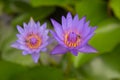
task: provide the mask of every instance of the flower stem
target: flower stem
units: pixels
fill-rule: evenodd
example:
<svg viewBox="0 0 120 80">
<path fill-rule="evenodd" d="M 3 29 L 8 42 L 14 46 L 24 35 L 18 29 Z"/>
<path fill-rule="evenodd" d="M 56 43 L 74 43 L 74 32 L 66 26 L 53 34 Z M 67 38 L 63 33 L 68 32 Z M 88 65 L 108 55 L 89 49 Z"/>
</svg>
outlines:
<svg viewBox="0 0 120 80">
<path fill-rule="evenodd" d="M 65 75 L 68 75 L 70 73 L 72 65 L 71 56 L 70 52 L 69 54 L 68 52 L 66 56 L 67 56 L 67 64 L 65 72 Z"/>
</svg>

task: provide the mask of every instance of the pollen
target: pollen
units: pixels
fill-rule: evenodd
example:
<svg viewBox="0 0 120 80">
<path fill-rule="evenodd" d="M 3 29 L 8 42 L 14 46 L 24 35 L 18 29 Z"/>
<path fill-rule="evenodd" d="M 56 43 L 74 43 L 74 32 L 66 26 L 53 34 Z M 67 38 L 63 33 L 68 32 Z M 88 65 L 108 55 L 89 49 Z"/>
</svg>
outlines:
<svg viewBox="0 0 120 80">
<path fill-rule="evenodd" d="M 67 46 L 72 48 L 73 47 L 77 47 L 80 43 L 80 35 L 79 35 L 74 32 L 69 32 L 71 33 L 66 33 L 64 38 L 64 42 Z"/>
<path fill-rule="evenodd" d="M 28 48 L 29 47 L 31 49 L 35 49 L 39 48 L 42 42 L 42 41 L 39 35 L 35 34 L 31 33 L 33 34 L 30 34 L 27 36 L 25 41 Z"/>
</svg>

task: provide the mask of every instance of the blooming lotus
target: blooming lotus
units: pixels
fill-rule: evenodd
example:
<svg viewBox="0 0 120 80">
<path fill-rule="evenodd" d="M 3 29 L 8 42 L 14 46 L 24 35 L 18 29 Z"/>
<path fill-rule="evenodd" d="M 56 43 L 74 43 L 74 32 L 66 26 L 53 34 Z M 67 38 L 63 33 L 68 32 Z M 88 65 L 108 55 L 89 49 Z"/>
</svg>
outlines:
<svg viewBox="0 0 120 80">
<path fill-rule="evenodd" d="M 28 24 L 24 23 L 23 26 L 23 28 L 18 25 L 17 28 L 17 29 L 19 32 L 20 33 L 16 35 L 18 39 L 17 38 L 16 42 L 14 42 L 11 46 L 18 49 L 23 50 L 22 54 L 25 55 L 29 54 L 33 56 L 32 57 L 35 63 L 37 63 L 40 56 L 40 51 L 45 51 L 46 49 L 47 44 L 48 46 L 48 37 L 49 39 L 48 34 L 49 31 L 46 29 L 46 23 L 45 23 L 42 25 L 41 26 L 39 22 L 34 22 L 34 21 L 31 17 L 31 19 Z"/>
<path fill-rule="evenodd" d="M 78 52 L 87 53 L 95 53 L 97 52 L 96 49 L 95 49 L 87 43 L 89 42 L 89 41 L 95 33 L 94 31 L 96 30 L 96 27 L 93 27 L 89 26 L 89 22 L 90 21 L 86 22 L 86 18 L 84 16 L 83 18 L 79 20 L 79 19 L 78 15 L 74 15 L 76 16 L 72 19 L 72 16 L 70 12 L 68 13 L 66 19 L 63 15 L 62 17 L 62 21 L 60 25 L 57 21 L 56 21 L 53 19 L 51 19 L 51 21 L 54 27 L 55 32 L 51 30 L 50 33 L 51 31 L 51 33 L 57 41 L 58 43 L 58 44 L 51 52 L 51 54 L 63 54 L 69 51 L 74 55 L 77 56 L 78 54 Z"/>
</svg>

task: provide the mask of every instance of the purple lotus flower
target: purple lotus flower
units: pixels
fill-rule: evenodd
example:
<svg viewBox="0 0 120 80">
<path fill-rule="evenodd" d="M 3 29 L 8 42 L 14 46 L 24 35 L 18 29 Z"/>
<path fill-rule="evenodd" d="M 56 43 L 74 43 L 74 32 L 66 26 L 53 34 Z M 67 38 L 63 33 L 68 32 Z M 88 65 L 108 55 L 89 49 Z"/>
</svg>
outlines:
<svg viewBox="0 0 120 80">
<path fill-rule="evenodd" d="M 35 23 L 32 18 L 31 18 L 30 22 L 28 24 L 24 23 L 24 25 L 23 23 L 24 29 L 19 26 L 17 26 L 17 28 L 19 32 L 19 34 L 17 34 L 18 41 L 17 39 L 16 42 L 11 45 L 13 47 L 24 51 L 23 52 L 22 54 L 24 55 L 31 54 L 33 59 L 35 63 L 37 63 L 40 55 L 40 51 L 45 51 L 46 49 L 47 44 L 48 46 L 48 41 L 47 41 L 49 37 L 48 36 L 48 32 L 50 31 L 46 30 L 46 23 L 44 23 L 44 24 L 40 26 L 40 23 L 39 22 Z"/>
<path fill-rule="evenodd" d="M 62 18 L 62 24 L 60 24 L 54 20 L 52 18 L 51 20 L 55 30 L 55 33 L 54 31 L 50 31 L 51 33 L 57 41 L 58 43 L 58 45 L 52 50 L 51 54 L 63 54 L 69 51 L 74 55 L 77 56 L 78 54 L 78 52 L 87 53 L 95 53 L 97 52 L 96 49 L 95 49 L 88 44 L 88 42 L 95 33 L 94 34 L 94 30 L 96 30 L 96 27 L 91 27 L 89 26 L 89 22 L 90 21 L 86 22 L 86 18 L 84 16 L 80 21 L 77 14 L 72 20 L 72 16 L 71 13 L 68 13 L 66 19 L 63 15 Z"/>
</svg>

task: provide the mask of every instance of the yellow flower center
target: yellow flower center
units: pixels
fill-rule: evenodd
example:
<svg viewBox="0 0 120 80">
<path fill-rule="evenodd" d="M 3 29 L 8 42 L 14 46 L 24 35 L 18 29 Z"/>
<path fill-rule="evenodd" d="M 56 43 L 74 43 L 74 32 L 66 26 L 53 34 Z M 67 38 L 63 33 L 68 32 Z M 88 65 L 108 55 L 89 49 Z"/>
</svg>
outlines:
<svg viewBox="0 0 120 80">
<path fill-rule="evenodd" d="M 66 33 L 64 37 L 64 43 L 69 47 L 77 47 L 79 45 L 80 41 L 80 35 L 77 34 L 73 32 L 69 32 L 71 33 Z"/>
<path fill-rule="evenodd" d="M 26 41 L 25 41 L 27 46 L 32 49 L 36 49 L 39 48 L 40 44 L 41 46 L 42 41 L 40 37 L 41 36 L 39 36 L 36 34 L 32 34 L 34 33 L 30 34 L 26 37 Z"/>
</svg>

